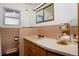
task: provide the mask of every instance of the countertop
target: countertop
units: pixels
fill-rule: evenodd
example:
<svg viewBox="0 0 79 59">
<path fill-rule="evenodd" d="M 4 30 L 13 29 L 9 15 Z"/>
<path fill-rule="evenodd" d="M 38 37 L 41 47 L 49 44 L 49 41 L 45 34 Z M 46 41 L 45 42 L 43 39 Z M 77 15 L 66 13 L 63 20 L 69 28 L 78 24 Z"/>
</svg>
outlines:
<svg viewBox="0 0 79 59">
<path fill-rule="evenodd" d="M 47 37 L 38 39 L 37 37 L 33 36 L 28 37 L 24 36 L 24 39 L 29 41 L 47 50 L 53 52 L 63 55 L 70 56 L 78 56 L 78 46 L 73 44 L 65 45 L 60 45 L 56 43 L 58 41 L 56 39 L 50 38 L 45 38 Z"/>
</svg>

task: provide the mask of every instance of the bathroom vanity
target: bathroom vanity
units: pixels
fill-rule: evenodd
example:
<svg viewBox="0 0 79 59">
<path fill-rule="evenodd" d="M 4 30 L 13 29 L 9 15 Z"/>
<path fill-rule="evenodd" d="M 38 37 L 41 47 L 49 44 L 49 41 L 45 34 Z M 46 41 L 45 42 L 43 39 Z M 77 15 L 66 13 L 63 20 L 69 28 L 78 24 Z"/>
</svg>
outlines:
<svg viewBox="0 0 79 59">
<path fill-rule="evenodd" d="M 61 55 L 47 50 L 31 42 L 27 40 L 24 40 L 24 55 L 27 56 L 59 56 Z"/>
<path fill-rule="evenodd" d="M 56 43 L 58 41 L 56 39 L 48 38 L 38 38 L 40 39 L 33 37 L 24 37 L 24 55 L 27 56 L 66 56 L 64 55 L 68 56 L 72 55 L 70 56 L 74 55 L 74 56 L 79 54 L 77 53 L 78 51 L 78 46 L 72 44 L 66 45 L 60 45 Z"/>
</svg>

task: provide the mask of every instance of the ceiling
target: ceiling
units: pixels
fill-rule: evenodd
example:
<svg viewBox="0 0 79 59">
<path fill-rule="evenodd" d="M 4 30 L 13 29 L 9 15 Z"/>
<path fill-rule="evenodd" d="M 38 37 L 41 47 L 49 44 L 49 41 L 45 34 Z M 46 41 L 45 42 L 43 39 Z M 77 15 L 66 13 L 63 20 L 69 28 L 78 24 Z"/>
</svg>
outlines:
<svg viewBox="0 0 79 59">
<path fill-rule="evenodd" d="M 28 10 L 27 5 L 32 6 L 32 9 L 39 5 L 41 3 L 25 3 L 26 5 L 26 10 Z"/>
<path fill-rule="evenodd" d="M 39 5 L 41 3 L 26 3 L 26 5 L 27 5 L 35 7 Z"/>
</svg>

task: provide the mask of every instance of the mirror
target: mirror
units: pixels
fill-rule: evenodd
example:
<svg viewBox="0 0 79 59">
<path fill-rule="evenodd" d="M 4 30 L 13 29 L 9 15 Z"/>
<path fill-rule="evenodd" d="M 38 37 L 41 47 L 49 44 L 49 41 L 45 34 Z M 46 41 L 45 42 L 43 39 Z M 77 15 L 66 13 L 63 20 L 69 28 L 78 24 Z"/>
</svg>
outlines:
<svg viewBox="0 0 79 59">
<path fill-rule="evenodd" d="M 78 42 L 78 20 L 76 19 L 72 19 L 70 22 L 70 32 L 71 40 L 75 42 Z"/>
</svg>

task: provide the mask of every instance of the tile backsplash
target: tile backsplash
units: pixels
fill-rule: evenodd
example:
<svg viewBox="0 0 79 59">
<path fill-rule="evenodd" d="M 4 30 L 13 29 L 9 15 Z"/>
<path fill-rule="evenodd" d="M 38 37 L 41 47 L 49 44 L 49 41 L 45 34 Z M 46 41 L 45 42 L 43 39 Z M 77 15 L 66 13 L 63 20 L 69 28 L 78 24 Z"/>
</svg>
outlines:
<svg viewBox="0 0 79 59">
<path fill-rule="evenodd" d="M 20 35 L 23 36 L 33 36 L 37 35 L 37 28 L 35 27 L 22 27 L 24 28 L 20 28 Z"/>
<path fill-rule="evenodd" d="M 52 25 L 50 26 L 43 26 L 37 27 L 38 33 L 38 35 L 43 35 L 47 37 L 54 38 L 58 35 L 62 35 L 60 34 L 62 33 L 58 25 Z"/>
<path fill-rule="evenodd" d="M 31 28 L 26 28 L 28 27 L 24 28 L 21 28 L 21 35 L 23 32 L 23 36 L 31 36 L 40 35 L 44 35 L 46 37 L 53 38 L 57 36 L 57 35 L 61 35 L 62 33 L 58 25 L 51 25 L 47 26 L 39 26 Z"/>
</svg>

